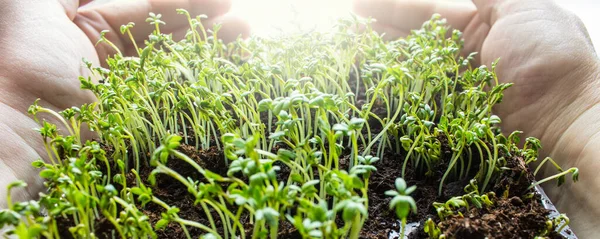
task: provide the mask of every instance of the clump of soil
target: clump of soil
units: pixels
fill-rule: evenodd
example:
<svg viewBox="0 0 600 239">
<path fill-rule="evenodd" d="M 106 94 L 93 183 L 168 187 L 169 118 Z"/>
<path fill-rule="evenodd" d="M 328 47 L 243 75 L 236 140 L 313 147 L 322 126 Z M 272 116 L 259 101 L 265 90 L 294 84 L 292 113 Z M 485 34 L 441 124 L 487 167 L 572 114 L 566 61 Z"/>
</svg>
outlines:
<svg viewBox="0 0 600 239">
<path fill-rule="evenodd" d="M 450 238 L 533 238 L 539 234 L 541 229 L 543 229 L 549 213 L 540 203 L 540 198 L 537 194 L 535 197 L 523 200 L 519 197 L 503 198 L 497 198 L 493 200 L 495 204 L 493 207 L 479 209 L 473 208 L 469 211 L 463 213 L 463 216 L 454 215 L 441 222 L 439 225 L 444 234 Z M 564 238 L 555 232 L 550 235 L 550 238 Z"/>
<path fill-rule="evenodd" d="M 434 219 L 443 234 L 450 238 L 467 238 L 471 239 L 496 238 L 534 238 L 546 229 L 546 222 L 551 212 L 541 204 L 541 196 L 537 193 L 526 195 L 534 190 L 526 190 L 534 179 L 532 174 L 525 164 L 522 158 L 514 156 L 508 158 L 506 166 L 496 184 L 491 189 L 497 196 L 492 197 L 493 206 L 480 209 L 473 207 L 468 211 L 464 208 L 457 210 L 463 215 L 452 215 L 441 222 L 432 205 L 429 209 L 429 217 L 419 217 L 420 227 L 408 236 L 413 239 L 429 237 L 423 230 L 424 222 L 429 218 Z M 552 231 L 548 238 L 565 238 L 559 233 Z M 448 199 L 436 200 L 438 202 L 444 202 Z M 452 196 L 458 196 L 464 193 L 458 193 Z"/>
</svg>

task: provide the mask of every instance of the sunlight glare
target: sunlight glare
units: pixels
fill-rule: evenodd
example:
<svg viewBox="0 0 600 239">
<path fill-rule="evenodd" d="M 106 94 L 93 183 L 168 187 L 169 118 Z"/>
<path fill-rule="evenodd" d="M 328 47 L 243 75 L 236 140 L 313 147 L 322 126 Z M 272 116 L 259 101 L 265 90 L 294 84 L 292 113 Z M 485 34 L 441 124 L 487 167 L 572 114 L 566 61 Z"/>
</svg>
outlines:
<svg viewBox="0 0 600 239">
<path fill-rule="evenodd" d="M 339 17 L 348 17 L 351 7 L 351 0 L 233 0 L 232 13 L 242 17 L 248 21 L 252 28 L 253 34 L 261 36 L 272 36 L 300 31 L 314 30 L 323 31 L 328 31 Z"/>
</svg>

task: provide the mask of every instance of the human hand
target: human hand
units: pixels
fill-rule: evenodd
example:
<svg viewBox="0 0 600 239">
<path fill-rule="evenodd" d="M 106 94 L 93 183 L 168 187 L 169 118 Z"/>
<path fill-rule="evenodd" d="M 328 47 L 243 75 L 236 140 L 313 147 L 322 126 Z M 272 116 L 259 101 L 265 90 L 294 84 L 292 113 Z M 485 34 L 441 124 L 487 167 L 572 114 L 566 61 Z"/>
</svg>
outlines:
<svg viewBox="0 0 600 239">
<path fill-rule="evenodd" d="M 579 18 L 547 0 L 475 0 L 471 3 L 415 0 L 355 0 L 354 9 L 359 15 L 374 17 L 377 21 L 373 26 L 375 30 L 386 33 L 389 39 L 407 35 L 411 29 L 416 29 L 434 13 L 439 13 L 453 27 L 462 31 L 465 42 L 464 53 L 479 52 L 475 64 L 489 64 L 500 57 L 496 72 L 501 82 L 514 82 L 515 86 L 507 90 L 502 103 L 495 108 L 495 113 L 502 117 L 504 129 L 508 132 L 521 129 L 527 135 L 539 138 L 544 146 L 540 157 L 551 156 L 563 167 L 580 167 L 580 181 L 575 184 L 568 182 L 560 187 L 546 185 L 546 191 L 560 211 L 572 218 L 572 226 L 580 238 L 591 238 L 600 232 L 597 226 L 600 222 L 600 200 L 595 198 L 600 192 L 600 111 L 599 62 L 586 30 Z M 542 178 L 556 172 L 548 168 Z"/>
<path fill-rule="evenodd" d="M 235 17 L 224 15 L 229 9 L 231 2 L 224 0 L 141 0 L 114 2 L 85 6 L 91 0 L 30 0 L 26 1 L 0 0 L 0 197 L 0 208 L 6 207 L 5 194 L 6 185 L 18 179 L 24 180 L 29 186 L 23 190 L 13 190 L 13 199 L 20 200 L 35 198 L 42 189 L 43 181 L 30 163 L 46 155 L 41 136 L 32 129 L 40 127 L 27 113 L 27 109 L 37 98 L 41 98 L 40 104 L 45 107 L 58 110 L 95 101 L 93 94 L 80 89 L 79 76 L 88 76 L 88 71 L 81 60 L 85 58 L 98 67 L 109 54 L 114 54 L 113 49 L 104 44 L 93 45 L 99 40 L 101 30 L 110 30 L 106 37 L 127 54 L 136 51 L 126 37 L 122 37 L 119 31 L 120 26 L 133 21 L 136 25 L 132 30 L 135 39 L 140 40 L 139 46 L 154 28 L 145 22 L 149 12 L 161 13 L 166 24 L 162 29 L 164 33 L 172 32 L 175 37 L 184 35 L 188 25 L 187 19 L 183 16 L 178 16 L 175 10 L 179 8 L 187 9 L 192 16 L 203 14 L 210 16 L 203 24 L 209 28 L 215 23 L 222 23 L 223 27 L 219 34 L 225 41 L 234 39 L 240 34 L 247 36 L 249 29 L 246 23 Z"/>
</svg>

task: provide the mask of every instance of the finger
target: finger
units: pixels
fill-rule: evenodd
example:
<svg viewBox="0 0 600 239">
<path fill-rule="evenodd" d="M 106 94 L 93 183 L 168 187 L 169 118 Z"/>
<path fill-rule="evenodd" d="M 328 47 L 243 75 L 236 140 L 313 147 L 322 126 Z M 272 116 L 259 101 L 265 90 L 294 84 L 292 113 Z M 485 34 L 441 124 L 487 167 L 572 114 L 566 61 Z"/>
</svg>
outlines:
<svg viewBox="0 0 600 239">
<path fill-rule="evenodd" d="M 228 14 L 226 15 L 204 21 L 203 26 L 207 29 L 213 29 L 216 24 L 220 24 L 221 27 L 217 34 L 217 37 L 225 42 L 230 42 L 235 40 L 239 37 L 245 38 L 250 36 L 250 27 L 247 22 L 238 16 Z M 184 38 L 189 28 L 186 26 L 176 30 L 173 33 L 173 40 L 180 40 Z"/>
<path fill-rule="evenodd" d="M 237 39 L 238 37 L 245 38 L 249 37 L 250 33 L 250 28 L 247 22 L 237 16 L 227 14 L 223 16 L 211 19 L 206 20 L 203 24 L 206 29 L 213 29 L 214 24 L 221 24 L 221 27 L 217 34 L 217 37 L 225 42 L 231 42 Z M 183 39 L 187 33 L 189 29 L 187 26 L 177 29 L 172 32 L 173 36 L 173 40 L 178 41 Z M 127 48 L 125 54 L 130 56 L 137 55 L 137 51 L 132 46 L 131 48 Z M 138 45 L 142 45 L 145 39 L 147 41 L 147 37 L 143 38 L 140 38 L 136 41 Z"/>
<path fill-rule="evenodd" d="M 532 10 L 538 8 L 545 8 L 551 1 L 543 0 L 545 1 L 527 0 L 525 1 L 521 0 L 517 1 L 507 0 L 473 0 L 473 2 L 477 8 L 480 15 L 481 20 L 485 22 L 491 26 L 500 18 L 526 10 Z"/>
<path fill-rule="evenodd" d="M 587 32 L 586 28 L 578 17 L 574 14 L 562 8 L 555 1 L 541 0 L 473 0 L 478 10 L 480 19 L 494 29 L 496 34 L 501 34 L 506 36 L 505 41 L 511 41 L 518 42 L 527 36 L 529 44 L 527 45 L 520 44 L 514 49 L 520 49 L 525 52 L 534 49 L 542 49 L 537 47 L 541 43 L 553 46 L 553 49 L 558 49 L 559 46 L 574 49 L 586 48 L 586 51 L 580 52 L 593 52 L 594 48 Z M 537 29 L 543 29 L 543 31 L 532 33 Z M 538 54 L 544 54 L 550 52 L 545 50 Z M 499 26 L 500 22 L 502 27 L 493 27 Z M 503 27 L 509 25 L 514 27 Z M 568 36 L 566 37 L 555 37 L 557 36 Z M 500 54 L 505 52 L 497 52 Z"/>
<path fill-rule="evenodd" d="M 475 14 L 476 10 L 472 3 L 467 3 L 446 2 L 426 0 L 354 0 L 353 5 L 354 12 L 365 17 L 372 17 L 376 19 L 377 23 L 388 28 L 393 28 L 398 32 L 402 32 L 408 34 L 410 30 L 419 28 L 423 22 L 429 20 L 434 13 L 438 13 L 444 18 L 448 20 L 449 25 L 461 31 L 465 29 Z"/>
<path fill-rule="evenodd" d="M 554 1 L 542 0 L 489 0 L 472 0 L 478 10 L 481 20 L 491 26 L 495 24 L 498 20 L 513 16 L 520 14 L 529 16 L 531 19 L 544 20 L 550 20 L 558 22 L 569 23 L 573 24 L 577 31 L 584 34 L 583 39 L 588 40 L 588 44 L 592 45 L 590 38 L 585 27 L 578 17 L 557 5 Z"/>
<path fill-rule="evenodd" d="M 171 33 L 183 28 L 187 28 L 188 24 L 187 19 L 183 16 L 176 13 L 176 9 L 181 8 L 188 10 L 192 16 L 204 14 L 210 17 L 206 21 L 213 21 L 228 11 L 231 5 L 231 1 L 227 0 L 174 0 L 170 1 L 158 0 L 152 0 L 148 1 L 137 1 L 115 2 L 94 6 L 79 9 L 77 16 L 74 21 L 86 34 L 94 44 L 99 39 L 101 30 L 107 30 L 111 31 L 105 36 L 123 52 L 136 52 L 131 50 L 132 43 L 128 37 L 122 35 L 119 31 L 120 26 L 132 22 L 137 26 L 131 29 L 134 39 L 146 39 L 149 34 L 154 30 L 154 26 L 150 26 L 146 21 L 149 12 L 153 12 L 157 14 L 162 14 L 162 19 L 167 24 L 160 27 L 163 33 Z M 99 44 L 97 48 L 101 62 L 104 62 L 105 57 L 109 54 L 115 53 L 111 49 L 104 44 Z M 235 29 L 241 29 L 240 26 Z"/>
<path fill-rule="evenodd" d="M 2 157 L 0 160 L 0 187 L 4 191 L 0 191 L 0 195 L 4 193 L 7 185 L 16 180 L 22 180 L 28 184 L 29 187 L 14 189 L 10 192 L 14 201 L 23 201 L 37 198 L 38 192 L 42 192 L 44 180 L 36 174 L 39 171 L 31 166 L 31 162 L 40 158 L 40 155 L 45 155 L 44 147 L 39 139 L 40 135 L 31 129 L 40 126 L 35 121 L 25 114 L 21 114 L 7 104 L 0 103 L 0 114 L 5 115 L 9 115 L 12 117 L 3 117 L 0 120 L 0 134 L 4 138 L 0 143 L 0 154 Z M 0 198 L 0 209 L 6 207 L 6 201 Z"/>
<path fill-rule="evenodd" d="M 495 24 L 500 19 L 517 14 L 526 14 L 530 16 L 539 18 L 557 16 L 565 17 L 566 10 L 561 8 L 560 6 L 553 1 L 543 0 L 473 0 L 482 21 L 486 22 L 490 26 Z M 582 24 L 576 27 L 586 29 Z M 549 13 L 555 13 L 553 14 L 547 14 Z M 564 13 L 562 14 L 556 14 L 558 13 Z"/>
<path fill-rule="evenodd" d="M 421 0 L 354 0 L 353 8 L 356 13 L 363 16 L 376 18 L 378 20 L 372 25 L 375 31 L 387 34 L 383 37 L 387 40 L 389 40 L 407 36 L 411 30 L 420 28 L 423 22 L 429 20 L 434 13 L 439 13 L 442 17 L 447 19 L 449 25 L 455 29 L 462 31 L 465 42 L 461 55 L 467 55 L 473 52 L 480 52 L 485 38 L 489 31 L 489 26 L 480 20 L 476 7 L 471 3 L 462 3 L 443 1 Z M 474 65 L 478 65 L 480 61 L 479 57 L 475 57 Z"/>
<path fill-rule="evenodd" d="M 93 2 L 95 0 L 59 0 L 59 2 L 63 7 L 68 18 L 72 20 L 74 19 L 77 13 L 77 9 L 86 5 L 89 3 Z"/>
<path fill-rule="evenodd" d="M 395 40 L 402 37 L 407 36 L 410 32 L 410 30 L 404 30 L 393 27 L 392 25 L 375 22 L 371 24 L 372 29 L 378 33 L 383 34 L 383 39 L 387 41 L 391 40 Z"/>
<path fill-rule="evenodd" d="M 146 37 L 154 30 L 154 26 L 152 26 L 146 22 L 149 12 L 163 15 L 161 20 L 168 23 L 161 28 L 165 32 L 169 33 L 183 26 L 188 24 L 186 18 L 176 13 L 176 9 L 182 8 L 187 10 L 193 16 L 204 14 L 211 18 L 217 17 L 222 15 L 229 11 L 231 4 L 231 0 L 157 0 L 141 1 L 138 0 L 121 2 L 118 1 L 83 9 L 78 13 L 81 15 L 92 14 L 96 14 L 100 15 L 108 26 L 112 29 L 118 30 L 120 26 L 132 22 L 137 26 L 132 31 L 135 37 Z"/>
<path fill-rule="evenodd" d="M 82 7 L 88 4 L 89 3 L 93 2 L 95 0 L 79 0 L 79 6 Z"/>
<path fill-rule="evenodd" d="M 68 18 L 72 20 L 75 18 L 77 12 L 77 8 L 78 8 L 80 3 L 79 0 L 59 0 L 58 2 L 61 4 Z"/>
</svg>

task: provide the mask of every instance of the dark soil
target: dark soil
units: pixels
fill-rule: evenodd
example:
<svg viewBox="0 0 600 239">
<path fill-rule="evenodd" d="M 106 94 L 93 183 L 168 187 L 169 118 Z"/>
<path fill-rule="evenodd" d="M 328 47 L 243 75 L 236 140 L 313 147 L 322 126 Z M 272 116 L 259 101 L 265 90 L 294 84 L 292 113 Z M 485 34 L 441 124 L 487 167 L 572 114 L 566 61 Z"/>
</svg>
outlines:
<svg viewBox="0 0 600 239">
<path fill-rule="evenodd" d="M 199 222 L 206 225 L 210 225 L 202 208 L 198 205 L 194 205 L 195 198 L 180 182 L 166 175 L 157 175 L 156 180 L 156 187 L 153 187 L 153 194 L 169 205 L 180 209 L 179 216 L 185 219 Z M 227 168 L 225 164 L 223 153 L 218 151 L 216 147 L 209 148 L 208 150 L 197 150 L 194 146 L 182 145 L 178 150 L 187 155 L 202 167 L 208 170 L 218 173 L 226 176 Z M 200 175 L 194 168 L 180 160 L 172 159 L 167 162 L 167 166 L 176 171 L 184 177 L 189 177 L 199 179 Z M 159 238 L 186 238 L 185 234 L 181 227 L 175 223 L 171 223 L 164 229 L 156 232 Z M 146 207 L 141 209 L 144 214 L 148 215 L 152 224 L 161 219 L 161 214 L 165 209 L 153 203 L 149 203 Z M 203 234 L 200 229 L 193 227 L 186 227 L 191 235 L 196 238 Z M 147 179 L 152 169 L 148 168 L 139 173 L 142 179 Z M 218 214 L 214 211 L 212 216 L 218 219 Z M 220 221 L 215 221 L 219 227 L 223 227 Z"/>
<path fill-rule="evenodd" d="M 545 228 L 545 223 L 550 212 L 541 205 L 539 194 L 528 199 L 524 196 L 532 178 L 531 174 L 521 159 L 514 157 L 506 163 L 508 169 L 502 174 L 502 178 L 491 189 L 498 195 L 502 195 L 507 188 L 509 198 L 500 197 L 495 199 L 493 207 L 480 209 L 472 208 L 469 212 L 461 208 L 463 216 L 450 216 L 444 221 L 440 222 L 432 202 L 444 202 L 451 197 L 464 194 L 463 189 L 468 181 L 451 182 L 444 186 L 442 195 L 437 195 L 442 168 L 434 176 L 426 178 L 417 177 L 421 173 L 415 173 L 409 164 L 405 178 L 408 185 L 416 185 L 417 189 L 412 195 L 418 205 L 418 214 L 410 216 L 408 222 L 423 222 L 431 217 L 449 238 L 532 238 Z M 395 179 L 401 175 L 401 162 L 405 159 L 402 154 L 389 153 L 375 165 L 378 170 L 371 176 L 369 186 L 369 216 L 364 225 L 360 238 L 390 238 L 390 232 L 399 230 L 400 225 L 393 211 L 389 210 L 390 197 L 384 195 L 385 191 L 393 189 Z M 170 205 L 180 208 L 180 217 L 205 224 L 209 224 L 204 212 L 199 205 L 194 205 L 194 198 L 181 183 L 167 176 L 158 175 L 156 187 L 152 187 L 154 195 Z M 222 152 L 215 147 L 205 150 L 197 150 L 194 146 L 182 145 L 179 150 L 189 156 L 201 166 L 206 169 L 225 176 L 227 171 Z M 198 173 L 193 168 L 179 160 L 173 159 L 166 165 L 185 177 L 200 178 Z M 185 233 L 179 225 L 171 223 L 164 229 L 156 232 L 159 238 L 185 238 Z M 141 210 L 149 217 L 152 224 L 160 220 L 164 209 L 150 202 Z M 95 223 L 99 238 L 111 238 L 112 224 L 101 218 Z M 280 224 L 280 238 L 301 238 L 290 223 L 283 220 Z M 61 238 L 71 238 L 68 227 L 73 224 L 68 218 L 59 220 L 59 225 L 65 229 L 61 234 Z M 411 234 L 408 238 L 428 238 L 421 227 Z M 250 234 L 252 230 L 248 216 L 243 216 L 241 221 L 245 225 L 246 233 Z M 152 169 L 148 167 L 142 167 L 140 174 L 142 180 L 146 180 Z M 189 233 L 196 238 L 202 234 L 201 230 L 188 226 Z M 216 213 L 212 212 L 218 228 L 222 233 L 222 225 Z M 287 178 L 288 169 L 283 167 L 279 174 L 283 178 Z M 133 174 L 128 174 L 127 178 L 128 184 L 133 184 L 135 179 Z M 555 233 L 550 238 L 563 238 Z"/>
<path fill-rule="evenodd" d="M 444 202 L 452 197 L 464 194 L 463 187 L 468 184 L 468 180 L 450 182 L 444 186 L 442 195 L 438 195 L 438 188 L 443 169 L 439 168 L 431 177 L 417 176 L 424 174 L 412 171 L 413 167 L 409 163 L 405 177 L 408 185 L 416 185 L 418 189 L 410 195 L 417 201 L 418 213 L 409 217 L 408 222 L 419 222 L 422 226 L 428 218 L 432 218 L 449 238 L 533 238 L 543 230 L 550 211 L 541 206 L 539 194 L 528 199 L 524 196 L 533 177 L 521 158 L 504 156 L 509 159 L 501 177 L 491 189 L 496 195 L 507 196 L 496 198 L 494 207 L 480 209 L 472 208 L 467 212 L 461 208 L 463 216 L 452 216 L 440 222 L 432 202 Z M 372 174 L 369 185 L 369 216 L 364 225 L 360 237 L 385 239 L 390 238 L 390 232 L 399 230 L 400 225 L 389 205 L 391 198 L 385 195 L 385 191 L 394 189 L 394 180 L 401 175 L 402 163 L 404 159 L 403 153 L 388 152 L 383 159 L 376 163 L 377 171 Z M 152 188 L 153 194 L 168 204 L 180 208 L 179 217 L 209 225 L 203 209 L 198 205 L 194 205 L 194 198 L 181 183 L 168 176 L 158 175 L 156 179 L 157 185 Z M 223 153 L 215 147 L 204 150 L 199 150 L 192 146 L 183 144 L 178 150 L 189 156 L 203 168 L 224 176 L 228 173 Z M 200 175 L 190 166 L 180 160 L 170 159 L 166 165 L 186 177 L 200 179 Z M 186 238 L 185 233 L 178 224 L 171 223 L 164 229 L 156 232 L 159 238 Z M 150 202 L 141 211 L 148 216 L 152 225 L 159 220 L 164 209 Z M 99 238 L 111 238 L 113 226 L 101 217 L 95 225 Z M 285 220 L 280 223 L 279 238 L 301 238 L 292 225 Z M 67 228 L 74 223 L 68 218 L 60 218 L 59 225 L 64 229 L 61 233 L 61 238 L 73 238 Z M 442 144 L 443 158 L 450 158 L 451 152 L 444 137 L 439 137 Z M 408 237 L 411 238 L 428 238 L 421 226 Z M 277 177 L 282 180 L 287 179 L 290 170 L 284 165 L 280 165 L 282 169 Z M 241 219 L 249 236 L 252 231 L 252 227 L 246 214 Z M 141 168 L 140 173 L 142 180 L 146 180 L 152 169 L 146 166 Z M 193 227 L 187 227 L 193 238 L 202 235 L 202 231 Z M 210 211 L 221 233 L 223 227 L 216 212 Z M 135 176 L 130 172 L 126 177 L 129 185 L 135 184 Z M 475 167 L 467 178 L 471 178 L 477 170 Z M 550 238 L 563 238 L 556 232 Z M 346 160 L 340 159 L 342 169 Z M 105 147 L 109 156 L 112 149 Z"/>
<path fill-rule="evenodd" d="M 495 200 L 495 206 L 491 208 L 484 208 L 480 210 L 473 208 L 469 211 L 462 214 L 465 216 L 451 216 L 439 224 L 440 227 L 449 238 L 533 238 L 539 234 L 540 228 L 544 228 L 549 212 L 541 205 L 539 196 L 529 199 L 523 200 L 517 196 L 509 198 L 499 198 Z M 555 232 L 548 237 L 553 238 L 564 238 Z"/>
<path fill-rule="evenodd" d="M 433 218 L 443 234 L 450 238 L 467 238 L 471 239 L 496 238 L 535 238 L 543 231 L 551 211 L 545 208 L 541 203 L 541 196 L 532 190 L 526 190 L 534 178 L 530 171 L 520 157 L 508 157 L 506 169 L 501 175 L 500 178 L 490 191 L 494 192 L 498 197 L 494 196 L 491 200 L 495 202 L 493 206 L 480 209 L 472 207 L 467 212 L 465 208 L 458 210 L 462 215 L 449 216 L 444 221 L 440 221 L 431 203 L 428 210 L 430 214 L 425 217 L 419 216 L 420 227 L 408 236 L 412 239 L 421 238 L 428 238 L 422 226 L 427 218 Z M 548 238 L 565 238 L 556 232 L 551 232 Z M 447 198 L 441 198 L 444 200 L 434 200 L 438 202 L 444 202 Z M 421 201 L 417 201 L 421 211 Z M 464 193 L 458 193 L 450 196 L 456 196 Z M 531 197 L 525 196 L 530 193 Z"/>
</svg>

